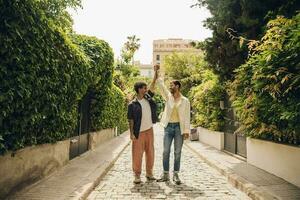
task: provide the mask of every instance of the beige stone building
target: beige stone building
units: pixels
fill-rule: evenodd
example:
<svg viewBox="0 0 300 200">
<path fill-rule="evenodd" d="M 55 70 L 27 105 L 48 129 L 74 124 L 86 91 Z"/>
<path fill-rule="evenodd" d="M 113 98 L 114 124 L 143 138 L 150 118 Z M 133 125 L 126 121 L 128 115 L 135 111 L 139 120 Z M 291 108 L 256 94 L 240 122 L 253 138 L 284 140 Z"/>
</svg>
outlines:
<svg viewBox="0 0 300 200">
<path fill-rule="evenodd" d="M 199 53 L 202 51 L 200 50 L 195 48 L 190 44 L 195 40 L 185 39 L 175 38 L 171 38 L 169 39 L 164 39 L 154 40 L 153 43 L 153 64 L 157 64 L 159 63 L 161 67 L 161 73 L 164 74 L 164 60 L 166 56 L 170 55 L 175 52 L 186 52 Z"/>
<path fill-rule="evenodd" d="M 136 65 L 139 69 L 140 73 L 141 76 L 149 78 L 152 78 L 154 75 L 153 65 L 151 64 L 142 64 L 140 61 L 136 61 L 135 63 L 135 67 Z"/>
</svg>

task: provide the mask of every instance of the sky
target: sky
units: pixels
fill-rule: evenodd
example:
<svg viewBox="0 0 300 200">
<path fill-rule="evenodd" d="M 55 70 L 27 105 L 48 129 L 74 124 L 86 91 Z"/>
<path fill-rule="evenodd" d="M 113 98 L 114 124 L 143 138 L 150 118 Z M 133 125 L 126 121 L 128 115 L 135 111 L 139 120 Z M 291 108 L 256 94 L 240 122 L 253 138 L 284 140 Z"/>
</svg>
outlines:
<svg viewBox="0 0 300 200">
<path fill-rule="evenodd" d="M 211 36 L 211 31 L 203 27 L 203 21 L 211 15 L 206 8 L 191 8 L 190 6 L 197 2 L 196 0 L 82 0 L 83 9 L 71 10 L 70 12 L 74 21 L 74 29 L 77 33 L 86 35 L 95 36 L 108 42 L 113 49 L 116 59 L 120 56 L 121 49 L 126 40 L 127 36 L 136 35 L 140 40 L 141 46 L 135 56 L 135 60 L 138 60 L 145 64 L 150 64 L 152 60 L 152 44 L 153 40 L 157 39 L 178 38 L 198 40 L 202 41 L 206 38 Z"/>
</svg>

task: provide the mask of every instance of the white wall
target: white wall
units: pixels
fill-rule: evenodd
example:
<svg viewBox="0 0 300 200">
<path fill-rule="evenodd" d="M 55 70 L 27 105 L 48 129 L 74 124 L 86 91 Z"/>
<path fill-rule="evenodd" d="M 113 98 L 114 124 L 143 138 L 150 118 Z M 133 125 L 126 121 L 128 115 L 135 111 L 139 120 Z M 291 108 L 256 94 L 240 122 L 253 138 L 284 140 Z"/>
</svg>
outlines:
<svg viewBox="0 0 300 200">
<path fill-rule="evenodd" d="M 223 150 L 224 148 L 224 133 L 222 132 L 213 131 L 200 127 L 198 127 L 197 130 L 199 134 L 199 141 L 214 147 L 218 149 L 219 150 Z"/>
<path fill-rule="evenodd" d="M 116 133 L 114 128 L 109 128 L 111 129 L 104 129 L 100 131 L 90 133 L 89 136 L 89 149 L 92 150 L 93 150 L 104 142 L 109 140 L 115 137 Z"/>
<path fill-rule="evenodd" d="M 300 187 L 300 148 L 283 144 L 279 144 L 267 141 L 249 138 L 247 138 L 247 162 L 266 171 L 284 179 L 289 182 L 299 187 Z"/>
<path fill-rule="evenodd" d="M 9 152 L 2 156 L 0 156 L 0 199 L 21 186 L 30 184 L 50 174 L 54 171 L 66 164 L 69 160 L 69 149 L 70 143 L 69 138 L 68 140 L 62 141 L 52 144 L 45 144 L 27 147 L 16 151 L 13 157 L 11 155 L 12 152 Z"/>
</svg>

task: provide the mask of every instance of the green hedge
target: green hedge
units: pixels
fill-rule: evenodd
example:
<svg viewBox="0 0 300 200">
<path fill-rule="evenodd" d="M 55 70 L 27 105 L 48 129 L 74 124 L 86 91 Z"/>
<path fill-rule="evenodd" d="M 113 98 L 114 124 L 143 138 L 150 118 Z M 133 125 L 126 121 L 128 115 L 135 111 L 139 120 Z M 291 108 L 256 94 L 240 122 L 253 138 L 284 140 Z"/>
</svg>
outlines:
<svg viewBox="0 0 300 200">
<path fill-rule="evenodd" d="M 0 133 L 0 153 L 10 150 L 15 150 L 28 145 L 50 142 L 61 140 L 67 137 L 69 133 L 73 131 L 76 124 L 77 115 L 76 110 L 77 101 L 81 98 L 86 91 L 91 79 L 91 75 L 89 72 L 89 61 L 80 49 L 70 41 L 68 37 L 48 19 L 43 12 L 39 10 L 35 0 L 23 0 L 21 1 L 1 1 L 0 8 L 0 42 L 1 46 L 0 53 Z"/>
<path fill-rule="evenodd" d="M 103 92 L 101 86 L 94 88 L 93 93 L 93 100 L 91 103 L 91 126 L 93 131 L 110 128 L 118 127 L 118 132 L 121 133 L 128 129 L 127 112 L 127 107 L 126 98 L 123 92 L 117 87 L 117 86 L 113 85 L 108 91 L 108 95 L 105 97 L 103 97 Z"/>
<path fill-rule="evenodd" d="M 109 45 L 105 41 L 97 39 L 96 37 L 92 37 L 83 35 L 73 35 L 72 37 L 75 43 L 79 45 L 81 48 L 91 60 L 91 64 L 92 68 L 90 69 L 93 75 L 93 83 L 90 87 L 89 91 L 91 95 L 92 100 L 90 109 L 91 119 L 91 131 L 97 131 L 102 129 L 118 127 L 118 132 L 121 133 L 128 129 L 127 114 L 126 98 L 122 91 L 116 86 L 112 84 L 112 80 L 114 71 L 113 62 L 114 62 L 114 58 L 112 50 Z"/>
<path fill-rule="evenodd" d="M 114 55 L 112 50 L 108 43 L 95 37 L 90 36 L 80 35 L 73 34 L 72 36 L 73 42 L 79 46 L 85 53 L 90 59 L 91 63 L 90 73 L 92 74 L 92 82 L 94 86 L 100 82 L 102 87 L 111 87 L 112 81 L 113 67 L 114 59 Z"/>
<path fill-rule="evenodd" d="M 231 98 L 242 126 L 238 131 L 242 132 L 249 136 L 264 139 L 287 143 L 300 144 L 300 53 L 300 13 L 293 18 L 289 19 L 279 17 L 278 19 L 270 21 L 266 33 L 255 50 L 255 54 L 251 57 L 247 63 L 238 68 L 235 80 L 230 84 L 231 88 Z"/>
<path fill-rule="evenodd" d="M 200 126 L 212 130 L 216 131 L 220 131 L 224 125 L 224 111 L 220 107 L 220 101 L 224 100 L 223 94 L 224 96 L 224 88 L 219 81 L 218 77 L 209 70 L 205 70 L 203 74 L 202 74 L 204 78 L 202 83 L 197 86 L 192 88 L 189 96 L 191 100 L 192 112 L 192 123 L 196 126 Z"/>
<path fill-rule="evenodd" d="M 106 42 L 97 38 L 83 35 L 72 35 L 74 43 L 78 44 L 83 51 L 87 54 L 91 61 L 91 71 L 93 75 L 93 79 L 88 92 L 90 93 L 92 101 L 90 107 L 91 131 L 97 131 L 102 129 L 118 127 L 123 131 L 123 125 L 120 120 L 124 118 L 124 113 L 122 109 L 124 107 L 118 107 L 125 103 L 122 99 L 123 95 L 112 83 L 113 74 L 114 70 L 113 63 L 114 61 L 112 49 L 110 47 Z M 126 122 L 127 125 L 127 119 Z"/>
</svg>

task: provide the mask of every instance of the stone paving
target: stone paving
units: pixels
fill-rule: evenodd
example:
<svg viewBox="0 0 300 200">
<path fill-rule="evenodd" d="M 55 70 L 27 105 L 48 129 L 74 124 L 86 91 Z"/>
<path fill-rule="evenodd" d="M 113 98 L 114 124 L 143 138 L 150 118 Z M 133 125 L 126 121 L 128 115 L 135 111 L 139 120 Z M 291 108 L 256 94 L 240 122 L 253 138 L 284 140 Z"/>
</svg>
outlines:
<svg viewBox="0 0 300 200">
<path fill-rule="evenodd" d="M 219 200 L 228 199 L 238 199 L 245 200 L 250 199 L 248 196 L 235 188 L 227 182 L 226 178 L 213 168 L 208 165 L 190 150 L 184 146 L 182 154 L 181 173 L 180 173 L 183 184 L 176 186 L 172 182 L 166 183 L 148 182 L 146 181 L 144 172 L 145 166 L 143 166 L 143 171 L 142 175 L 143 179 L 143 183 L 138 185 L 133 185 L 133 177 L 131 165 L 131 144 L 123 153 L 112 168 L 102 180 L 92 193 L 89 195 L 88 200 L 112 199 L 221 199 Z M 160 176 L 162 169 L 162 144 L 163 130 L 159 126 L 155 126 L 155 149 L 156 151 L 154 173 L 156 177 Z M 170 166 L 173 166 L 173 157 L 171 153 Z"/>
<path fill-rule="evenodd" d="M 66 165 L 49 176 L 33 184 L 28 186 L 6 198 L 8 200 L 53 200 L 84 199 L 99 182 L 99 181 L 111 166 L 114 161 L 129 143 L 129 133 L 123 133 L 123 134 L 108 141 L 104 142 L 97 148 L 95 150 L 89 151 L 72 160 Z"/>
</svg>

